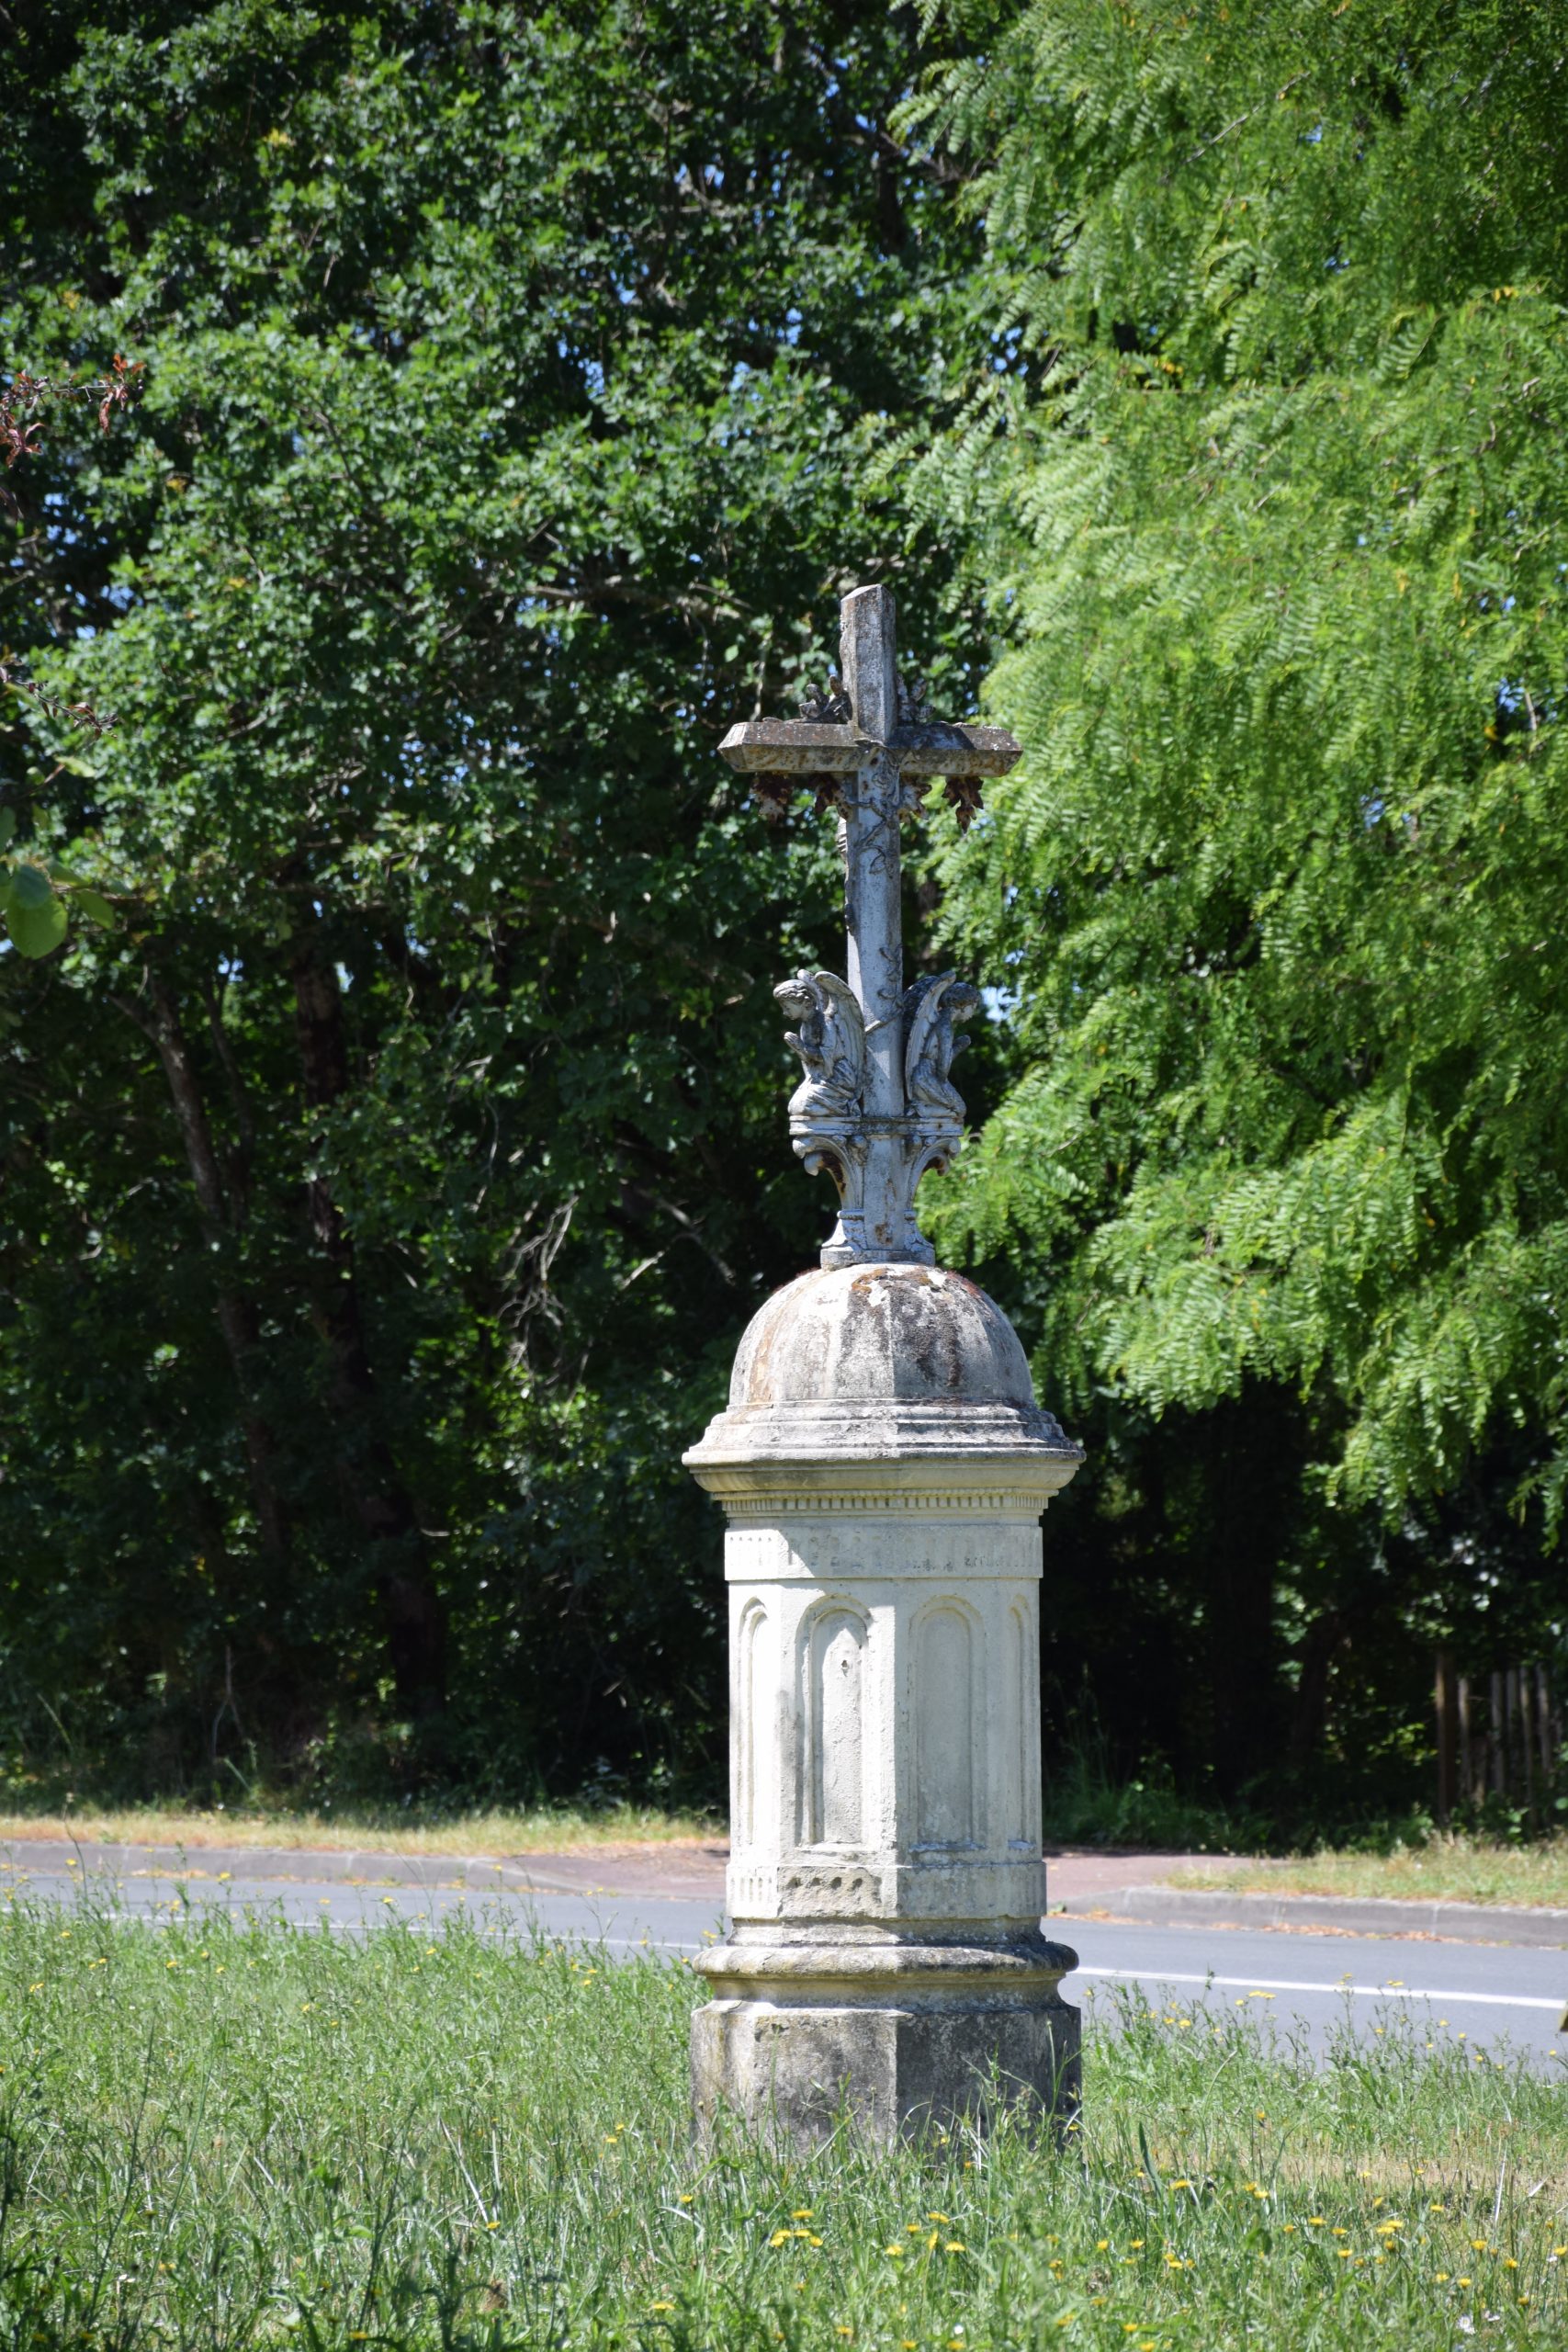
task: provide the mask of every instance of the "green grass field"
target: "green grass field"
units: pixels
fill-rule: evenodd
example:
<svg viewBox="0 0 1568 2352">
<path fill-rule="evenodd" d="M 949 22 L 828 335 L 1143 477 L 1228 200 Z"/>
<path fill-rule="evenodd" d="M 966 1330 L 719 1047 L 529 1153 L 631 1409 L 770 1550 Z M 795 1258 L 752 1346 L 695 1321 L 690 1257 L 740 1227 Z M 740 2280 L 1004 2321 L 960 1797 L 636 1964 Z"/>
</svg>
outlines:
<svg viewBox="0 0 1568 2352">
<path fill-rule="evenodd" d="M 1441 1835 L 1382 1854 L 1328 1850 L 1272 1861 L 1219 1859 L 1179 1874 L 1180 1884 L 1234 1891 L 1312 1894 L 1568 1907 L 1568 1836 L 1561 1834 L 1531 1843 L 1510 1844 L 1457 1834 Z"/>
<path fill-rule="evenodd" d="M 846 2346 L 968 2352 L 996 2347 L 1438 2346 L 1568 2341 L 1568 2125 L 1561 2081 L 1533 2077 L 1499 2051 L 1399 2026 L 1316 2069 L 1273 2036 L 1261 2000 L 1121 2016 L 1089 2027 L 1085 2118 L 1062 2152 L 1005 2131 L 987 2146 L 961 2134 L 886 2154 L 841 2141 L 804 2161 L 730 2140 L 705 2155 L 688 2138 L 684 2033 L 698 1987 L 687 1969 L 536 1945 L 504 1928 L 385 1928 L 358 1943 L 307 1929 L 203 1922 L 176 1905 L 161 1930 L 11 1901 L 0 1921 L 0 2342 L 14 2352 L 166 2346 L 646 2347 L 650 2352 Z"/>
<path fill-rule="evenodd" d="M 728 1833 L 723 1822 L 703 1813 L 619 1802 L 604 1807 L 568 1804 L 457 1811 L 367 1806 L 323 1811 L 282 1805 L 224 1809 L 155 1804 L 106 1806 L 39 1806 L 0 1811 L 0 1841 L 42 1838 L 200 1848 L 217 1846 L 336 1850 L 361 1849 L 408 1854 L 504 1856 L 511 1853 L 572 1850 L 687 1842 L 724 1842 Z"/>
</svg>

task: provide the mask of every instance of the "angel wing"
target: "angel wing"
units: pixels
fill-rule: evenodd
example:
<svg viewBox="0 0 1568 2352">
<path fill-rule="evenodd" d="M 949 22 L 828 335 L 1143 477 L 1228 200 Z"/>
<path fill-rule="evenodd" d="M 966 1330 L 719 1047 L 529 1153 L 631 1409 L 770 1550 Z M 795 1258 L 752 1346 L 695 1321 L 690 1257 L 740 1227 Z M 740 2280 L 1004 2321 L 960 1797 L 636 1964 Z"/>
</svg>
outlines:
<svg viewBox="0 0 1568 2352">
<path fill-rule="evenodd" d="M 798 1021 L 798 1029 L 786 1033 L 786 1041 L 801 1057 L 805 1074 L 789 1104 L 791 1119 L 845 1115 L 857 1108 L 863 1085 L 865 1051 L 863 1020 L 858 1001 L 845 981 L 830 972 L 798 973 L 774 989 L 775 1000 Z"/>
<path fill-rule="evenodd" d="M 953 1016 L 966 1017 L 979 1005 L 979 992 L 951 971 L 917 982 L 905 995 L 905 1074 L 907 1101 L 911 1108 L 919 1107 L 962 1122 L 965 1106 L 949 1079 L 951 1061 L 969 1040 L 953 1033 Z"/>
</svg>

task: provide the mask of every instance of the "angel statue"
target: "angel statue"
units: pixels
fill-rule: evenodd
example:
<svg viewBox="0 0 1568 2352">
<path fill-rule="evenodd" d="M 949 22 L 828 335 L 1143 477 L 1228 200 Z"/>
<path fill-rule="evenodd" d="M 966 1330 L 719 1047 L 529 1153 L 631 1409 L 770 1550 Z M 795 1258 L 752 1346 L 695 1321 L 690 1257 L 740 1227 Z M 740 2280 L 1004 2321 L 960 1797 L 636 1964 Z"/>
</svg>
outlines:
<svg viewBox="0 0 1568 2352">
<path fill-rule="evenodd" d="M 981 1004 L 979 990 L 950 972 L 920 980 L 904 993 L 905 1075 L 908 1107 L 963 1124 L 966 1109 L 949 1076 L 952 1060 L 969 1042 L 967 1035 L 954 1035 L 954 1023 L 972 1017 Z"/>
<path fill-rule="evenodd" d="M 865 1057 L 863 1020 L 859 1003 L 846 982 L 832 973 L 802 971 L 774 988 L 774 998 L 799 1026 L 786 1033 L 785 1041 L 802 1059 L 805 1074 L 788 1106 L 791 1122 L 852 1116 L 859 1113 Z"/>
</svg>

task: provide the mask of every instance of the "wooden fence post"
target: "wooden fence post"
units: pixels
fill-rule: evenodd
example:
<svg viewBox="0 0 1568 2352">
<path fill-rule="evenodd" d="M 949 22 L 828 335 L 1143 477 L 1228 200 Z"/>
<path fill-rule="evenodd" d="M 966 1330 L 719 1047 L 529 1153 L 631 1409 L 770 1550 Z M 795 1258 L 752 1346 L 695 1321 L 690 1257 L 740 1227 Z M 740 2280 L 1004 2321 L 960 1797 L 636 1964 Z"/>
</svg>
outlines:
<svg viewBox="0 0 1568 2352">
<path fill-rule="evenodd" d="M 1457 1701 L 1459 1755 L 1459 1784 L 1463 1801 L 1469 1804 L 1475 1801 L 1475 1774 L 1472 1738 L 1471 1687 L 1468 1676 L 1460 1676 L 1457 1684 Z"/>
<path fill-rule="evenodd" d="M 1456 1796 L 1457 1713 L 1452 1655 L 1447 1648 L 1439 1648 L 1436 1655 L 1434 1693 L 1437 1725 L 1438 1772 L 1437 1815 L 1439 1826 L 1447 1828 L 1450 1822 Z"/>
</svg>

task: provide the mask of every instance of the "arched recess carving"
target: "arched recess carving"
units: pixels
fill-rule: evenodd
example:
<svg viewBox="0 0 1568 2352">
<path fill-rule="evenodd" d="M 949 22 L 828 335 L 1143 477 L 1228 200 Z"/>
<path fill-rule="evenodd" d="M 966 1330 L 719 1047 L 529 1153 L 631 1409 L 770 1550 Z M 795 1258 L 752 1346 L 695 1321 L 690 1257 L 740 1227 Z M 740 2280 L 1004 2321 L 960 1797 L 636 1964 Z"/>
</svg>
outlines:
<svg viewBox="0 0 1568 2352">
<path fill-rule="evenodd" d="M 829 1600 L 819 1604 L 802 1625 L 802 1675 L 805 1703 L 801 1711 L 804 1752 L 800 1776 L 802 1843 L 815 1846 L 856 1847 L 865 1834 L 865 1779 L 868 1756 L 865 1719 L 867 1694 L 866 1646 L 868 1628 L 863 1613 L 841 1601 Z"/>
<path fill-rule="evenodd" d="M 1041 1839 L 1040 1800 L 1039 1654 L 1033 1611 L 1021 1600 L 1008 1610 L 1006 1678 L 1009 1720 L 1006 1732 L 1008 1840 L 1038 1857 Z"/>
<path fill-rule="evenodd" d="M 736 1744 L 737 1783 L 732 1799 L 737 1840 L 747 1848 L 761 1842 L 770 1816 L 772 1755 L 776 1687 L 768 1612 L 762 1601 L 753 1600 L 748 1602 L 740 1617 L 736 1645 L 736 1684 L 734 1704 L 740 1736 Z"/>
<path fill-rule="evenodd" d="M 973 1611 L 954 1600 L 944 1600 L 923 1610 L 913 1627 L 913 1703 L 915 1733 L 915 1844 L 924 1847 L 974 1848 L 983 1842 L 979 1760 L 977 1755 L 978 1712 L 984 1672 L 984 1628 Z"/>
</svg>

